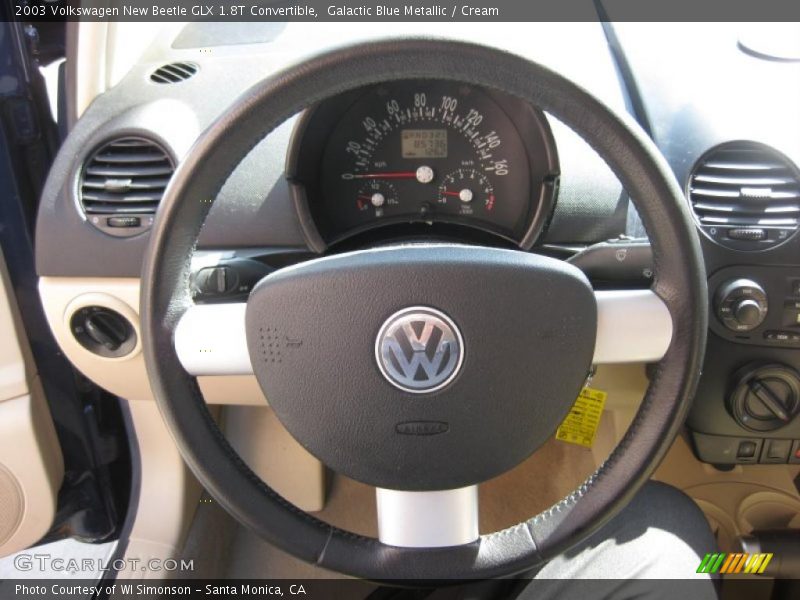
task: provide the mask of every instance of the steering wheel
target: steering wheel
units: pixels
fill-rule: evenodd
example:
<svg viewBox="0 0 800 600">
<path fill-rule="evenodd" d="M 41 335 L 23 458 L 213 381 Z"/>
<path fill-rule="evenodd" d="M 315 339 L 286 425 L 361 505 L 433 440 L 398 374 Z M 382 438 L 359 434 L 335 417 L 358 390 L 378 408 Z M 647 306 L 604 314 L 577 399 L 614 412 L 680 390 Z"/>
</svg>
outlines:
<svg viewBox="0 0 800 600">
<path fill-rule="evenodd" d="M 517 56 L 478 45 L 432 39 L 404 39 L 357 45 L 322 54 L 263 80 L 244 93 L 200 137 L 173 175 L 152 230 L 141 298 L 144 349 L 151 386 L 165 420 L 191 470 L 216 501 L 248 529 L 300 559 L 337 572 L 374 580 L 492 578 L 530 570 L 581 541 L 614 516 L 648 479 L 681 427 L 699 378 L 707 325 L 705 274 L 696 232 L 681 192 L 662 156 L 640 129 L 555 72 Z M 561 261 L 524 252 L 452 244 L 402 245 L 323 257 L 274 272 L 258 283 L 245 304 L 194 306 L 189 291 L 190 257 L 210 205 L 232 171 L 256 144 L 290 116 L 333 95 L 370 84 L 410 78 L 452 80 L 506 92 L 548 112 L 578 132 L 611 167 L 635 202 L 652 242 L 656 277 L 650 290 L 594 291 L 581 271 Z M 576 490 L 548 510 L 520 524 L 489 535 L 478 535 L 477 485 L 516 466 L 545 442 L 568 412 L 594 363 L 656 361 L 647 393 L 626 435 L 603 465 Z M 230 446 L 206 409 L 195 375 L 254 373 L 278 418 L 301 444 L 333 470 L 377 488 L 380 539 L 369 538 L 325 524 L 286 501 L 252 472 Z"/>
</svg>

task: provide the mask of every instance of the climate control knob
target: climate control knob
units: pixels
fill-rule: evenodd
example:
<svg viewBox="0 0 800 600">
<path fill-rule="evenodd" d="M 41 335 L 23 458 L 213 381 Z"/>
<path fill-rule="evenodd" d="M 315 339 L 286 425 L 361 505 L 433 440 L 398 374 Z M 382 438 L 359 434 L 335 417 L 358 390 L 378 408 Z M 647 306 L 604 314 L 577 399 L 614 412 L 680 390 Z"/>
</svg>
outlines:
<svg viewBox="0 0 800 600">
<path fill-rule="evenodd" d="M 767 315 L 768 309 L 768 300 L 764 289 L 757 283 L 748 279 L 738 279 L 729 281 L 720 287 L 715 297 L 715 309 L 718 318 L 727 328 L 735 332 L 746 332 L 756 328 L 763 322 Z"/>
<path fill-rule="evenodd" d="M 732 390 L 728 398 L 728 405 L 732 415 L 739 425 L 749 430 L 760 432 L 776 430 L 789 424 L 796 416 L 800 410 L 800 374 L 793 368 L 780 364 L 752 364 L 742 367 L 734 376 Z"/>
<path fill-rule="evenodd" d="M 733 310 L 734 317 L 737 322 L 748 327 L 756 327 L 763 321 L 764 315 L 758 302 L 752 299 L 743 299 L 734 303 Z"/>
</svg>

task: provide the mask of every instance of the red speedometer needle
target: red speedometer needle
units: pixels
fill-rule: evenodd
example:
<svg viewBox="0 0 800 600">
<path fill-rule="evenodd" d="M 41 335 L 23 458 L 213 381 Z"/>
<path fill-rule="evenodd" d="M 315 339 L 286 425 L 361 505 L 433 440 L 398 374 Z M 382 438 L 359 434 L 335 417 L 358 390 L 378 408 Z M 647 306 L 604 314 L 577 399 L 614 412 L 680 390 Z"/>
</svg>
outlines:
<svg viewBox="0 0 800 600">
<path fill-rule="evenodd" d="M 459 197 L 460 196 L 460 192 L 457 192 L 444 190 L 444 191 L 441 192 L 443 196 L 444 195 Z"/>
<path fill-rule="evenodd" d="M 355 174 L 351 175 L 353 179 L 392 179 L 415 178 L 417 177 L 416 172 L 411 171 L 409 172 L 381 172 L 377 173 Z"/>
</svg>

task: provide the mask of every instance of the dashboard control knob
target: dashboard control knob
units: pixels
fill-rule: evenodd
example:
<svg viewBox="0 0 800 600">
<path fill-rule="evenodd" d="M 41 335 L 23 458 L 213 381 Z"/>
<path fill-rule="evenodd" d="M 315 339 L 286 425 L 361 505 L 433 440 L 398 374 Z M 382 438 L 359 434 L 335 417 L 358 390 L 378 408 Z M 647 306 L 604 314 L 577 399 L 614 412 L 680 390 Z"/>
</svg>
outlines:
<svg viewBox="0 0 800 600">
<path fill-rule="evenodd" d="M 759 284 L 751 280 L 742 278 L 728 281 L 719 288 L 715 297 L 715 309 L 717 317 L 725 327 L 736 332 L 745 332 L 753 330 L 762 324 L 768 313 L 768 299 L 765 291 Z"/>
<path fill-rule="evenodd" d="M 734 384 L 728 400 L 730 411 L 737 423 L 748 430 L 761 432 L 779 429 L 792 421 L 800 409 L 800 374 L 792 368 L 782 364 L 768 364 L 764 365 L 748 365 L 737 372 L 734 376 Z"/>
<path fill-rule="evenodd" d="M 736 302 L 733 309 L 734 316 L 736 321 L 749 327 L 754 327 L 761 323 L 763 319 L 763 315 L 758 302 L 752 299 L 745 299 Z"/>
<path fill-rule="evenodd" d="M 119 318 L 117 314 L 110 311 L 98 311 L 94 313 L 87 315 L 84 321 L 87 336 L 96 344 L 105 346 L 109 351 L 114 352 L 127 340 L 128 336 L 127 324 Z"/>
<path fill-rule="evenodd" d="M 70 327 L 75 338 L 81 346 L 93 353 L 108 358 L 116 358 L 124 356 L 130 353 L 136 345 L 137 337 L 132 325 L 128 319 L 119 313 L 109 308 L 100 306 L 87 306 L 75 311 L 70 320 Z"/>
</svg>

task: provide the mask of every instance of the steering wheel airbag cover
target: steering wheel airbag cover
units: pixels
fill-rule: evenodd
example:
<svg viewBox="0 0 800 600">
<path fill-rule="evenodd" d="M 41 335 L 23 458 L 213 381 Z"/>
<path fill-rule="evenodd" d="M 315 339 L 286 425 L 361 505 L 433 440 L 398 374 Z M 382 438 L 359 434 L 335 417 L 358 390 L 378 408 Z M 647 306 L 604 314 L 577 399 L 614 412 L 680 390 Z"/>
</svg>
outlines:
<svg viewBox="0 0 800 600">
<path fill-rule="evenodd" d="M 563 261 L 515 251 L 454 245 L 415 245 L 360 251 L 308 262 L 267 276 L 252 292 L 246 312 L 247 338 L 254 370 L 273 409 L 293 436 L 331 469 L 363 482 L 388 489 L 417 490 L 453 489 L 482 482 L 514 467 L 548 439 L 568 412 L 588 374 L 594 349 L 597 310 L 593 290 L 583 273 Z M 461 334 L 463 364 L 452 383 L 425 395 L 410 394 L 390 384 L 377 367 L 375 353 L 376 335 L 392 313 L 414 306 L 428 306 L 448 316 Z M 427 424 L 437 424 L 424 435 L 417 433 Z"/>
<path fill-rule="evenodd" d="M 472 44 L 430 39 L 403 39 L 360 45 L 332 51 L 265 79 L 243 94 L 197 141 L 175 173 L 160 206 L 142 276 L 142 326 L 145 357 L 152 389 L 166 422 L 191 470 L 218 502 L 251 531 L 300 558 L 332 570 L 372 579 L 494 578 L 529 569 L 580 541 L 612 517 L 642 486 L 667 451 L 685 418 L 700 372 L 707 326 L 705 274 L 696 231 L 677 182 L 652 142 L 626 117 L 617 115 L 584 90 L 552 71 L 515 55 Z M 235 166 L 269 132 L 298 111 L 336 93 L 381 81 L 406 78 L 443 78 L 503 90 L 545 110 L 579 133 L 608 163 L 635 202 L 651 239 L 656 275 L 653 289 L 667 305 L 673 320 L 673 343 L 654 371 L 648 393 L 623 440 L 602 467 L 574 493 L 552 508 L 517 526 L 481 538 L 474 544 L 455 548 L 433 549 L 395 548 L 330 526 L 297 509 L 263 483 L 236 455 L 208 413 L 196 381 L 183 370 L 171 339 L 178 319 L 191 303 L 188 286 L 192 249 L 213 200 Z"/>
</svg>

